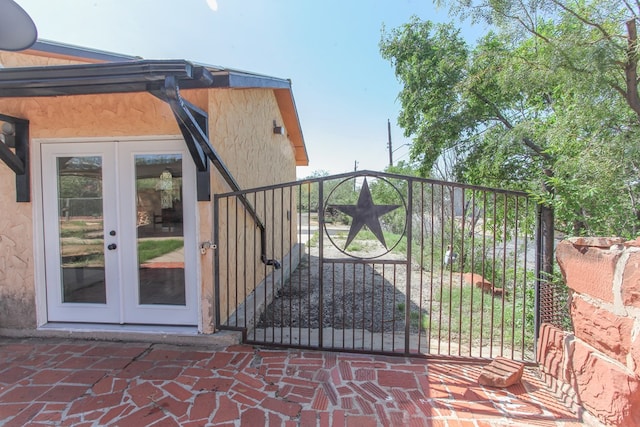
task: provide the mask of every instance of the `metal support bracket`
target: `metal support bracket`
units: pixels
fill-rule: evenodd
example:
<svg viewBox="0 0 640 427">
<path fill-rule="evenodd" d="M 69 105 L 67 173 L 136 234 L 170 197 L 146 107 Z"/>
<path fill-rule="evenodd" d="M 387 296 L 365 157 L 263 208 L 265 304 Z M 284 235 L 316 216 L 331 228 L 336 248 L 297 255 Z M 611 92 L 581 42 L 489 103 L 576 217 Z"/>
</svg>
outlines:
<svg viewBox="0 0 640 427">
<path fill-rule="evenodd" d="M 15 140 L 15 154 L 5 142 L 0 142 L 0 159 L 10 168 L 16 173 L 16 202 L 30 202 L 30 181 L 29 177 L 30 173 L 29 158 L 29 121 L 24 119 L 14 117 L 0 114 L 0 121 L 13 124 L 13 135 L 9 135 Z"/>
<path fill-rule="evenodd" d="M 240 191 L 239 185 L 218 154 L 211 144 L 208 135 L 208 117 L 207 113 L 181 97 L 178 85 L 178 79 L 174 76 L 166 76 L 163 91 L 151 91 L 152 94 L 168 103 L 172 110 L 194 161 L 199 172 L 198 181 L 198 200 L 210 200 L 210 188 L 208 170 L 210 161 L 233 191 Z M 276 269 L 282 268 L 280 262 L 274 259 L 269 259 L 266 254 L 266 234 L 265 227 L 254 208 L 244 195 L 240 195 L 239 199 L 261 232 L 261 261 L 266 265 L 272 266 Z M 200 198 L 200 188 L 201 182 L 206 180 L 207 199 Z M 205 172 L 207 173 L 206 177 L 199 175 Z M 201 252 L 207 250 L 201 246 Z"/>
<path fill-rule="evenodd" d="M 168 103 L 171 108 L 195 165 L 197 170 L 197 195 L 198 201 L 211 201 L 210 180 L 210 170 L 209 163 L 204 147 L 210 147 L 208 135 L 208 114 L 198 107 L 183 99 L 180 95 L 175 76 L 168 76 L 165 81 L 165 87 L 161 90 L 149 91 L 155 96 Z"/>
</svg>

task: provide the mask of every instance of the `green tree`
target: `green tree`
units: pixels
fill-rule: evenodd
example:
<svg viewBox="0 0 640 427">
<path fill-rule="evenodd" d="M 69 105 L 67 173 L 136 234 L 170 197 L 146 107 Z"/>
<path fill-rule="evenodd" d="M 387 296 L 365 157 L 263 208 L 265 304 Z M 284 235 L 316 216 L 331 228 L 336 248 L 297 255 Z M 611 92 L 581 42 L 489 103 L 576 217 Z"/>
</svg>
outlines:
<svg viewBox="0 0 640 427">
<path fill-rule="evenodd" d="M 357 199 L 357 192 L 352 184 L 348 185 L 344 183 L 344 179 L 337 179 L 329 178 L 329 173 L 324 170 L 313 171 L 309 176 L 299 180 L 300 184 L 298 207 L 302 212 L 317 212 L 320 204 L 320 185 L 322 185 L 323 195 L 323 203 L 327 202 L 327 197 L 331 196 L 331 200 L 333 204 L 345 204 L 354 203 Z"/>
<path fill-rule="evenodd" d="M 602 30 L 584 23 L 575 11 L 559 8 L 552 15 L 524 20 L 508 8 L 509 2 L 493 2 L 478 7 L 481 12 L 475 17 L 482 17 L 495 26 L 495 31 L 480 39 L 475 47 L 469 47 L 452 25 L 437 25 L 414 18 L 407 24 L 384 34 L 380 45 L 383 58 L 390 60 L 403 87 L 399 97 L 403 107 L 398 122 L 405 130 L 405 135 L 413 138 L 412 158 L 419 162 L 421 175 L 428 176 L 443 154 L 455 152 L 454 176 L 459 181 L 528 191 L 546 206 L 556 208 L 559 227 L 564 231 L 576 234 L 617 234 L 630 236 L 637 231 L 639 214 L 636 203 L 640 194 L 637 187 L 638 150 L 630 142 L 636 139 L 638 132 L 638 117 L 631 105 L 634 87 L 626 86 L 626 92 L 616 85 L 615 66 L 618 62 L 628 63 L 629 54 L 614 48 L 605 37 L 601 48 L 593 49 L 587 59 L 577 40 L 603 39 Z M 602 28 L 614 28 L 607 15 Z M 470 13 L 478 10 L 460 6 L 458 11 Z M 588 63 L 599 71 L 586 73 Z M 529 30 L 517 31 L 527 23 Z M 463 2 L 451 1 L 457 7 Z"/>
<path fill-rule="evenodd" d="M 606 234 L 637 235 L 640 216 L 638 205 L 638 153 L 637 142 L 640 123 L 640 102 L 638 72 L 639 56 L 637 27 L 640 14 L 640 4 L 617 0 L 539 0 L 535 2 L 439 0 L 459 16 L 492 25 L 529 52 L 522 56 L 525 67 L 522 73 L 513 73 L 520 81 L 531 82 L 531 75 L 547 78 L 555 83 L 544 96 L 553 109 L 553 120 L 543 134 L 548 140 L 547 152 L 556 157 L 555 175 L 547 179 L 557 192 L 553 205 L 565 229 L 577 234 Z"/>
</svg>

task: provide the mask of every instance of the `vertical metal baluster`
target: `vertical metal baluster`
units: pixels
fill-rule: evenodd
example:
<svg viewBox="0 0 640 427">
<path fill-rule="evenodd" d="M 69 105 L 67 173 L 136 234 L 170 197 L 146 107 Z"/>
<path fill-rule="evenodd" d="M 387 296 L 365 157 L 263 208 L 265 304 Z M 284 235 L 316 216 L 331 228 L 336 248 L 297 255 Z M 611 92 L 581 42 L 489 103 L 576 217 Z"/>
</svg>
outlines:
<svg viewBox="0 0 640 427">
<path fill-rule="evenodd" d="M 485 280 L 486 272 L 485 268 L 486 262 L 486 250 L 487 216 L 487 192 L 483 190 L 483 212 L 482 216 L 483 220 L 482 235 L 482 247 L 481 270 L 481 275 L 484 281 Z M 483 289 L 484 285 L 482 283 L 481 288 L 480 296 L 481 294 L 480 311 L 480 352 L 479 357 L 483 357 L 483 346 L 484 324 L 484 298 L 485 294 Z"/>
<path fill-rule="evenodd" d="M 396 264 L 393 264 L 393 302 L 392 311 L 393 309 L 392 328 L 392 352 L 395 352 L 396 344 L 395 334 L 396 328 L 396 300 L 397 302 L 396 295 L 397 290 L 395 285 L 397 278 L 397 273 Z M 407 308 L 405 306 L 405 311 Z"/>
<path fill-rule="evenodd" d="M 405 304 L 406 308 L 405 317 L 405 333 L 404 354 L 408 356 L 410 348 L 411 306 L 411 292 L 412 288 L 411 265 L 412 259 L 411 255 L 412 249 L 412 222 L 413 200 L 413 185 L 411 179 L 407 183 L 407 219 L 406 217 L 408 232 L 406 233 L 407 251 L 406 269 Z"/>
<path fill-rule="evenodd" d="M 235 295 L 235 308 L 236 326 L 241 326 L 238 321 L 239 309 L 240 304 L 239 301 L 238 285 L 239 283 L 239 260 L 238 247 L 237 243 L 234 246 L 234 257 L 235 275 L 234 273 L 235 283 L 234 289 Z M 238 198 L 236 198 L 234 206 L 235 210 L 235 216 L 234 221 L 235 229 L 234 242 L 239 242 L 238 241 L 239 230 L 238 223 L 239 209 L 238 202 Z"/>
<path fill-rule="evenodd" d="M 517 282 L 517 274 L 519 253 L 518 250 L 519 224 L 519 217 L 520 213 L 519 208 L 519 197 L 515 195 L 514 218 L 514 247 L 513 276 L 512 303 L 512 321 L 511 344 L 510 342 L 511 350 L 511 358 L 514 359 L 515 355 L 515 334 L 516 314 Z"/>
<path fill-rule="evenodd" d="M 493 217 L 492 221 L 493 225 L 492 230 L 492 278 L 491 283 L 495 285 L 496 275 L 496 244 L 497 212 L 497 197 L 496 193 L 492 193 L 493 199 Z M 493 359 L 493 347 L 494 333 L 495 301 L 492 294 L 489 296 L 491 300 L 490 335 L 490 352 L 489 357 Z"/>
<path fill-rule="evenodd" d="M 259 258 L 257 254 L 257 228 L 254 223 L 254 225 L 251 229 L 253 230 L 253 268 L 252 273 L 254 290 L 259 283 L 258 278 L 258 267 L 257 263 Z M 253 332 L 253 340 L 256 340 L 256 327 L 259 321 L 255 318 L 257 311 L 257 294 L 254 293 L 253 304 L 253 317 L 254 315 L 253 323 L 254 327 Z M 257 205 L 257 193 L 253 191 L 253 206 L 256 207 Z M 265 337 L 266 335 L 266 325 L 265 327 Z"/>
<path fill-rule="evenodd" d="M 366 304 L 365 306 L 366 300 L 366 265 L 361 263 L 362 267 L 362 323 L 361 321 L 362 327 L 361 335 L 362 339 L 362 348 L 364 351 L 365 335 L 365 314 Z"/>
<path fill-rule="evenodd" d="M 385 298 L 386 278 L 386 274 L 387 266 L 383 264 L 382 267 L 382 280 L 381 287 L 382 285 L 381 298 L 382 302 L 381 304 L 381 308 L 382 313 L 381 318 L 381 351 L 384 351 L 385 333 L 385 311 L 386 303 Z"/>
<path fill-rule="evenodd" d="M 280 212 L 280 221 L 281 219 L 280 233 L 281 237 L 280 242 L 280 259 L 282 263 L 280 273 L 281 280 L 280 286 L 283 291 L 286 285 L 285 280 L 285 276 L 284 271 L 286 270 L 286 266 L 284 264 L 286 254 L 285 249 L 285 222 L 286 218 L 285 211 L 285 201 L 284 199 L 285 187 L 280 188 L 280 201 L 281 205 Z M 292 335 L 291 331 L 292 329 L 291 320 L 292 304 L 291 297 L 288 298 L 289 306 L 289 315 L 287 322 L 289 325 L 289 345 L 292 341 Z M 289 255 L 289 262 L 291 262 L 291 258 Z M 292 294 L 289 290 L 288 295 Z"/>
<path fill-rule="evenodd" d="M 502 272 L 502 283 L 501 306 L 501 339 L 500 344 L 501 351 L 500 356 L 504 356 L 504 347 L 505 325 L 505 303 L 506 279 L 507 257 L 507 231 L 508 209 L 509 200 L 505 192 L 503 199 L 504 201 L 504 206 L 503 211 L 504 215 L 503 222 L 503 238 L 502 243 L 503 249 Z"/>
<path fill-rule="evenodd" d="M 443 324 L 442 319 L 444 288 L 444 259 L 442 256 L 439 268 L 440 274 L 439 310 L 438 335 L 438 354 L 441 354 L 442 332 L 442 328 Z M 444 232 L 445 228 L 445 210 L 444 185 L 440 185 L 440 206 L 441 210 L 440 225 L 440 255 L 444 254 L 444 244 L 445 236 Z"/>
<path fill-rule="evenodd" d="M 430 215 L 431 219 L 430 246 L 430 285 L 429 308 L 429 327 L 427 343 L 427 347 L 428 353 L 431 353 L 431 343 L 433 328 L 433 303 L 434 275 L 434 256 L 435 234 L 435 202 L 434 198 L 435 188 L 433 183 L 430 184 L 431 198 L 431 202 Z"/>
<path fill-rule="evenodd" d="M 331 347 L 335 349 L 335 330 L 337 325 L 335 323 L 335 317 L 336 303 L 337 305 L 335 294 L 335 263 L 332 263 L 332 274 L 331 278 L 332 290 L 332 298 L 331 302 L 332 310 L 332 317 L 330 322 L 332 330 Z"/>
<path fill-rule="evenodd" d="M 268 293 L 269 284 L 268 277 L 267 265 L 263 262 L 263 275 L 265 287 L 264 298 L 264 307 L 268 307 L 269 302 L 267 297 Z M 262 191 L 263 207 L 263 218 L 268 218 L 267 209 L 267 194 L 266 190 Z M 275 325 L 272 326 L 271 343 L 275 342 L 275 331 L 276 327 Z M 262 247 L 266 248 L 267 246 L 266 241 L 261 242 Z M 266 233 L 261 233 L 261 238 L 266 240 Z M 267 341 L 267 333 L 265 330 L 265 341 Z M 272 283 L 272 294 L 274 292 Z"/>
<path fill-rule="evenodd" d="M 246 265 L 247 255 L 247 211 L 246 206 L 243 210 L 243 259 L 242 261 L 244 266 L 243 271 L 243 297 L 245 301 L 248 295 L 247 267 Z M 247 330 L 247 309 L 246 304 L 243 304 L 243 309 L 244 311 L 243 315 L 244 321 L 243 327 Z M 254 321 L 253 326 L 257 325 Z"/>
<path fill-rule="evenodd" d="M 374 328 L 375 308 L 376 310 L 374 297 L 375 293 L 375 289 L 376 283 L 375 284 L 376 275 L 375 264 L 372 264 L 371 269 L 371 312 L 370 310 L 371 315 L 370 330 L 370 348 L 373 352 L 374 340 Z M 383 269 L 385 264 L 382 264 Z M 380 308 L 384 309 L 383 306 Z"/>
<path fill-rule="evenodd" d="M 312 266 L 311 259 L 312 258 L 310 245 L 311 241 L 311 195 L 312 183 L 310 182 L 306 184 L 308 189 L 307 200 L 308 211 L 307 214 L 307 248 L 308 265 L 306 279 L 306 284 L 307 292 L 308 294 L 311 284 L 311 270 Z M 302 343 L 303 338 L 302 333 L 302 309 L 298 310 L 299 338 Z M 300 299 L 300 303 L 302 303 L 302 292 L 300 292 L 298 298 Z M 302 277 L 300 281 L 300 286 L 299 290 L 301 291 L 302 287 Z M 302 304 L 299 305 L 302 307 Z"/>
<path fill-rule="evenodd" d="M 356 264 L 352 263 L 352 292 L 351 313 L 352 317 L 351 322 L 351 332 L 352 344 L 351 348 L 355 350 L 355 339 L 356 329 L 355 324 L 356 320 L 355 317 L 356 301 L 355 297 L 356 285 Z"/>
<path fill-rule="evenodd" d="M 475 241 L 476 209 L 476 194 L 475 190 L 472 190 L 471 208 L 472 208 L 471 228 L 470 232 L 471 236 L 470 273 L 472 276 L 470 285 L 470 308 L 471 306 L 469 321 L 469 356 L 472 357 L 473 339 L 473 334 L 474 326 L 473 317 L 475 309 L 474 304 L 474 297 L 475 291 L 473 281 L 473 275 L 475 272 Z"/>
<path fill-rule="evenodd" d="M 346 334 L 345 336 L 346 328 L 345 320 L 346 318 L 346 301 L 345 294 L 346 272 L 346 264 L 342 263 L 342 296 L 343 294 L 342 303 L 342 344 L 343 348 L 346 348 Z"/>
<path fill-rule="evenodd" d="M 528 267 L 528 253 L 529 231 L 528 217 L 531 213 L 530 211 L 529 198 L 525 196 L 525 215 L 526 221 L 524 227 L 524 237 L 523 235 L 524 243 L 523 277 L 522 296 L 522 315 L 521 320 L 522 324 L 521 345 L 523 355 L 523 359 L 525 359 L 525 339 L 527 324 L 526 326 L 527 304 L 527 276 L 529 268 Z"/>
<path fill-rule="evenodd" d="M 221 320 L 220 311 L 222 307 L 222 303 L 220 299 L 220 270 L 219 266 L 220 260 L 220 255 L 219 250 L 215 250 L 213 256 L 214 263 L 213 267 L 214 281 L 215 313 L 215 327 L 218 328 L 221 326 Z M 219 249 L 220 241 L 219 218 L 219 207 L 220 201 L 218 196 L 214 194 L 213 213 L 213 230 L 214 234 L 213 237 L 214 243 Z"/>
<path fill-rule="evenodd" d="M 419 307 L 419 311 L 418 344 L 417 351 L 420 355 L 422 352 L 422 338 L 423 324 L 424 310 L 423 306 L 424 276 L 424 218 L 425 207 L 424 188 L 424 184 L 422 181 L 419 185 L 420 191 L 420 228 L 421 226 L 420 235 L 420 255 L 419 270 L 420 274 Z"/>
<path fill-rule="evenodd" d="M 318 183 L 318 200 L 319 245 L 319 260 L 318 264 L 319 290 L 319 326 L 318 347 L 323 349 L 323 320 L 324 298 L 324 234 L 325 230 L 324 223 L 324 180 L 320 180 Z M 309 341 L 311 344 L 311 328 L 308 328 L 308 333 Z M 311 305 L 309 298 L 309 312 Z M 308 292 L 310 299 L 310 293 L 312 292 Z M 308 315 L 310 319 L 310 311 Z"/>
<path fill-rule="evenodd" d="M 453 265 L 452 261 L 449 265 L 449 291 L 448 322 L 448 355 L 451 355 L 452 332 L 453 302 Z M 450 194 L 450 205 L 451 209 L 450 214 L 450 242 L 452 254 L 454 253 L 455 243 L 455 207 L 454 203 L 455 199 L 455 187 L 448 187 Z"/>
<path fill-rule="evenodd" d="M 459 307 L 458 342 L 458 356 L 461 356 L 462 344 L 462 325 L 463 321 L 462 317 L 463 301 L 463 282 L 462 278 L 463 270 L 463 261 L 465 258 L 465 229 L 466 217 L 465 194 L 465 189 L 461 187 L 461 208 L 462 210 L 461 227 L 460 251 L 458 257 L 459 259 L 457 263 L 459 271 L 459 290 L 460 294 Z M 470 344 L 468 348 L 472 348 Z M 455 219 L 455 212 L 454 217 Z"/>
<path fill-rule="evenodd" d="M 226 254 L 225 263 L 226 267 L 225 271 L 226 281 L 226 303 L 227 307 L 226 311 L 227 323 L 231 325 L 230 298 L 230 264 L 229 241 L 230 241 L 229 218 L 229 198 L 225 198 L 226 206 L 225 210 L 226 218 L 226 246 L 225 244 Z M 232 326 L 238 326 L 236 324 Z"/>
</svg>

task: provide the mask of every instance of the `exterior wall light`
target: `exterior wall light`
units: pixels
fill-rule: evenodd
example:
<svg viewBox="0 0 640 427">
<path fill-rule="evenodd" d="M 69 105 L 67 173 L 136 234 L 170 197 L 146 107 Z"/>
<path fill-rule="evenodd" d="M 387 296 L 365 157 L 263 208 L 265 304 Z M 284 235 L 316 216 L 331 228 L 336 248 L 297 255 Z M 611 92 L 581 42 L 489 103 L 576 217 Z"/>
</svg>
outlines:
<svg viewBox="0 0 640 427">
<path fill-rule="evenodd" d="M 278 126 L 276 121 L 274 118 L 273 123 L 273 132 L 274 134 L 283 135 L 285 134 L 285 131 L 283 126 Z"/>
</svg>

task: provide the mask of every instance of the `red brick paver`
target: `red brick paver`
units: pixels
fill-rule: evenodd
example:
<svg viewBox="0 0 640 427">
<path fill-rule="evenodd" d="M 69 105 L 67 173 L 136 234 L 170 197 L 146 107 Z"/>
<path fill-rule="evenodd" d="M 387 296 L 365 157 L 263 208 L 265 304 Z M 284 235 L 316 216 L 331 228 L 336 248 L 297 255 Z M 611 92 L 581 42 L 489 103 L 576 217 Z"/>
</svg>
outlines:
<svg viewBox="0 0 640 427">
<path fill-rule="evenodd" d="M 259 349 L 242 345 L 214 351 L 200 348 L 147 344 L 40 339 L 18 339 L 0 338 L 0 425 L 125 426 L 327 426 L 504 426 L 508 425 L 563 426 L 581 425 L 577 417 L 557 400 L 538 378 L 534 369 L 526 369 L 521 383 L 505 389 L 479 386 L 477 379 L 481 364 L 311 351 Z"/>
</svg>

